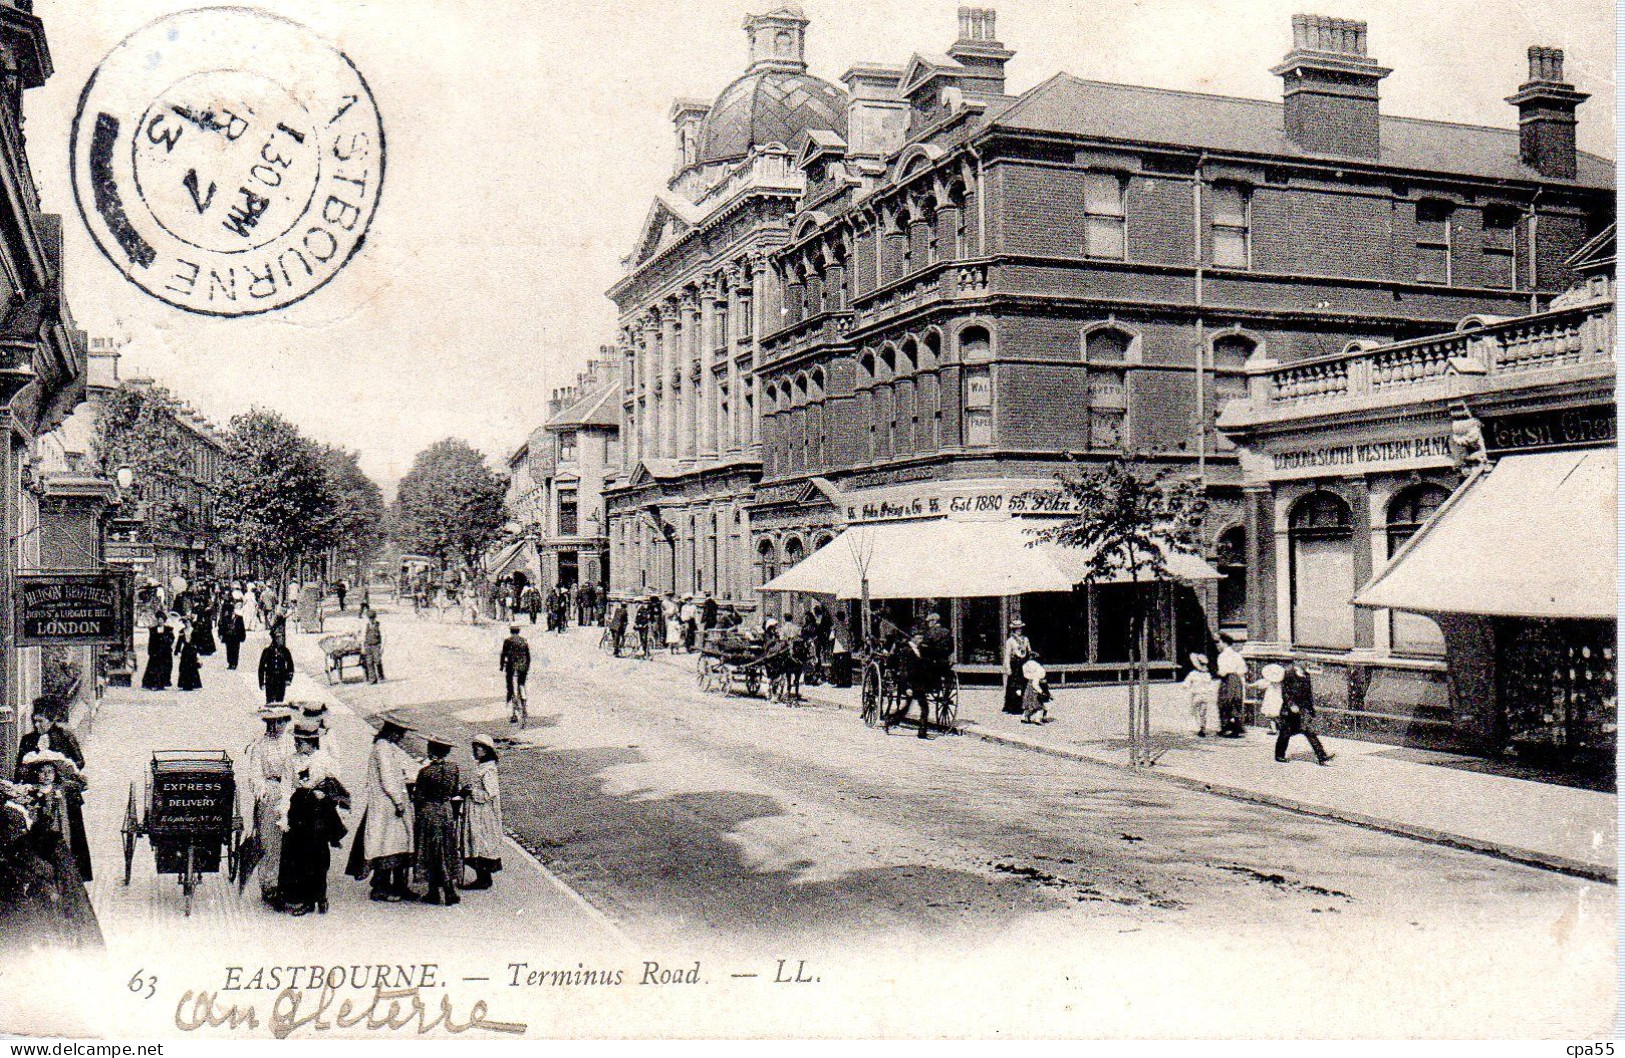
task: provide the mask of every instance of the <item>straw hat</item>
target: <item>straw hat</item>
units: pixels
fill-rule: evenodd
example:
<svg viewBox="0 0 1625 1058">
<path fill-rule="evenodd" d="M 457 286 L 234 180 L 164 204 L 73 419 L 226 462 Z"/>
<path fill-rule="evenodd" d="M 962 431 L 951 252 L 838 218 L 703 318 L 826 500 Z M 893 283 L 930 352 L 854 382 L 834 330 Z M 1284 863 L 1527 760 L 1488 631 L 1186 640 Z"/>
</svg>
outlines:
<svg viewBox="0 0 1625 1058">
<path fill-rule="evenodd" d="M 493 757 L 499 755 L 494 739 L 490 736 L 483 733 L 475 735 L 471 742 L 471 746 L 485 748 Z"/>
<path fill-rule="evenodd" d="M 1261 676 L 1270 683 L 1281 683 L 1284 679 L 1285 671 L 1279 664 L 1271 663 L 1263 667 L 1261 671 Z"/>
<path fill-rule="evenodd" d="M 60 752 L 48 749 L 32 751 L 25 755 L 20 763 L 22 768 L 34 772 L 40 767 L 46 765 L 53 765 L 57 770 L 59 775 L 65 774 L 76 775 L 77 769 L 72 760 Z"/>
</svg>

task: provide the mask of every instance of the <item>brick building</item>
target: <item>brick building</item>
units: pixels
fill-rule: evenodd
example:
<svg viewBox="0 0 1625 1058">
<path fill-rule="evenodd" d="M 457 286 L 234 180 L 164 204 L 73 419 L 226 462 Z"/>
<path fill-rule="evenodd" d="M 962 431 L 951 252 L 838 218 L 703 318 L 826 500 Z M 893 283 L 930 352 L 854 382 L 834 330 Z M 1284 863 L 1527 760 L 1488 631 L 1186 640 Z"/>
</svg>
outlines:
<svg viewBox="0 0 1625 1058">
<path fill-rule="evenodd" d="M 620 406 L 623 391 L 614 347 L 605 346 L 572 385 L 555 390 L 548 403 L 548 418 L 509 459 L 508 512 L 525 537 L 500 553 L 490 569 L 493 577 L 513 574 L 521 585 L 535 582 L 544 592 L 558 586 L 570 588 L 589 583 L 604 587 L 609 581 L 608 531 L 604 510 L 604 488 L 621 471 Z"/>
<path fill-rule="evenodd" d="M 1133 454 L 1201 474 L 1214 501 L 1207 551 L 1223 580 L 1199 583 L 1210 615 L 1240 635 L 1262 635 L 1245 576 L 1268 545 L 1245 515 L 1236 449 L 1212 427 L 1218 408 L 1248 392 L 1248 363 L 1317 364 L 1351 350 L 1450 332 L 1466 316 L 1505 317 L 1542 309 L 1575 278 L 1566 262 L 1614 217 L 1612 163 L 1574 150 L 1574 110 L 1585 97 L 1563 82 L 1560 52 L 1532 48 L 1529 78 L 1509 100 L 1519 129 L 1478 127 L 1380 114 L 1378 86 L 1388 71 L 1367 54 L 1364 23 L 1297 15 L 1276 102 L 1106 84 L 1060 74 L 1015 97 L 1004 92 L 1005 49 L 991 11 L 961 8 L 959 37 L 944 56 L 917 54 L 900 66 L 857 66 L 843 78 L 850 90 L 844 128 L 811 128 L 795 149 L 805 188 L 784 245 L 770 254 L 757 376 L 762 469 L 749 509 L 754 583 L 761 586 L 855 525 L 873 521 L 869 561 L 885 564 L 888 550 L 968 546 L 982 563 L 1022 564 L 1008 526 L 987 529 L 981 545 L 948 527 L 934 546 L 918 525 L 967 513 L 1029 521 L 1048 507 L 1043 486 L 1073 457 L 1087 463 Z M 1118 585 L 960 597 L 943 584 L 935 598 L 889 603 L 900 622 L 931 606 L 953 620 L 963 666 L 992 672 L 1008 621 L 1019 614 L 1054 671 L 1109 678 L 1125 657 Z M 1159 636 L 1166 657 L 1180 657 L 1182 644 Z M 832 550 L 824 565 L 853 563 Z"/>
</svg>

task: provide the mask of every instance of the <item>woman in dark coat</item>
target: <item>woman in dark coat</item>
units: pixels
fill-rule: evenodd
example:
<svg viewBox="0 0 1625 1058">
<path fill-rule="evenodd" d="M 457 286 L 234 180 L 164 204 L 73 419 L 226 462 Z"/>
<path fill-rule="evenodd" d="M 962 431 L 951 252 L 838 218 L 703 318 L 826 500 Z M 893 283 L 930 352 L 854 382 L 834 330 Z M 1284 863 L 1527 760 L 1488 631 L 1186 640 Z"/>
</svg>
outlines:
<svg viewBox="0 0 1625 1058">
<path fill-rule="evenodd" d="M 179 690 L 186 691 L 201 689 L 199 655 L 195 634 L 192 634 L 184 622 L 178 639 L 180 646 L 177 685 Z"/>
<path fill-rule="evenodd" d="M 147 666 L 142 681 L 143 688 L 150 690 L 160 690 L 169 688 L 173 678 L 173 651 L 175 636 L 168 623 L 168 614 L 160 613 L 158 623 L 149 629 Z"/>
<path fill-rule="evenodd" d="M 458 819 L 452 801 L 461 794 L 462 784 L 458 767 L 447 759 L 451 749 L 450 743 L 430 736 L 426 741 L 430 760 L 418 773 L 414 794 L 418 826 L 417 870 L 424 878 L 427 890 L 423 898 L 424 903 L 453 905 L 461 902 L 456 888 L 462 876 Z"/>
<path fill-rule="evenodd" d="M 18 776 L 31 785 L 34 819 L 30 836 L 38 856 L 50 864 L 54 877 L 53 903 L 57 917 L 58 941 L 71 946 L 101 946 L 103 939 L 84 884 L 85 878 L 78 866 L 76 853 L 72 848 L 72 822 L 68 806 L 73 797 L 82 797 L 85 784 L 71 761 L 58 750 L 30 753 Z"/>
<path fill-rule="evenodd" d="M 281 844 L 278 891 L 285 911 L 298 917 L 314 910 L 324 914 L 328 911 L 328 875 L 331 864 L 331 849 L 338 848 L 347 830 L 339 815 L 340 802 L 348 800 L 334 774 L 332 758 L 320 748 L 321 730 L 316 721 L 302 720 L 294 729 L 295 754 L 289 759 L 287 781 L 292 785 L 286 808 L 286 828 Z"/>
<path fill-rule="evenodd" d="M 200 603 L 193 617 L 193 627 L 190 638 L 199 656 L 211 656 L 216 652 L 217 646 L 213 630 L 212 603 Z"/>
<path fill-rule="evenodd" d="M 234 670 L 238 668 L 241 644 L 246 640 L 246 621 L 238 607 L 229 600 L 222 607 L 219 622 L 220 639 L 224 646 L 228 669 Z"/>
</svg>

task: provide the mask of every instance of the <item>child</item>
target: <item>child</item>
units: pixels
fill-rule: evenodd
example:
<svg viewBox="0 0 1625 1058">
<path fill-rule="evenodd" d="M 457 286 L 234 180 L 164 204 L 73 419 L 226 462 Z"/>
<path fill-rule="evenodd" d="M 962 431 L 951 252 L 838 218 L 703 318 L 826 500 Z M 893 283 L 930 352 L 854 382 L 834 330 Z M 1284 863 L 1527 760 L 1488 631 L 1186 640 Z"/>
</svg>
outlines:
<svg viewBox="0 0 1625 1058">
<path fill-rule="evenodd" d="M 1022 666 L 1022 674 L 1026 682 L 1022 693 L 1023 715 L 1023 723 L 1041 724 L 1049 722 L 1047 704 L 1052 696 L 1047 683 L 1047 674 L 1036 654 L 1031 654 Z"/>
<path fill-rule="evenodd" d="M 1217 687 L 1208 670 L 1206 657 L 1199 653 L 1189 654 L 1192 669 L 1183 682 L 1189 698 L 1190 714 L 1198 729 L 1197 736 L 1203 738 L 1207 737 L 1206 727 L 1210 706 L 1216 698 Z"/>
<path fill-rule="evenodd" d="M 501 854 L 504 842 L 496 745 L 491 737 L 482 733 L 472 739 L 471 750 L 476 763 L 473 780 L 468 789 L 468 849 L 465 861 L 476 873 L 475 881 L 463 883 L 460 887 L 465 890 L 484 890 L 493 887 L 493 873 L 502 870 Z"/>
<path fill-rule="evenodd" d="M 1261 672 L 1263 678 L 1254 682 L 1252 686 L 1263 691 L 1260 713 L 1270 721 L 1270 731 L 1275 733 L 1282 710 L 1283 698 L 1282 686 L 1286 671 L 1278 664 L 1272 663 L 1264 666 Z"/>
</svg>

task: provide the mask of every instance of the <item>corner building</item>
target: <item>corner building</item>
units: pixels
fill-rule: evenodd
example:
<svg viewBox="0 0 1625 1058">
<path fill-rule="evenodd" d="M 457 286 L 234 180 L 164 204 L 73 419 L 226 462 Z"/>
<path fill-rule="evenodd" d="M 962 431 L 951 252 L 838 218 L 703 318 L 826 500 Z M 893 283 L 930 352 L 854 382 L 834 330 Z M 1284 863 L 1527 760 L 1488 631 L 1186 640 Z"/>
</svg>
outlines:
<svg viewBox="0 0 1625 1058">
<path fill-rule="evenodd" d="M 619 310 L 622 466 L 605 493 L 612 595 L 710 591 L 727 606 L 753 607 L 746 508 L 762 471 L 757 376 L 771 301 L 767 255 L 785 242 L 804 185 L 790 148 L 816 129 L 846 136 L 846 95 L 840 88 L 807 73 L 804 57 L 806 18 L 793 6 L 746 19 L 750 64 L 712 103 L 680 99 L 672 109 L 676 156 L 673 176 L 654 201 L 623 278 L 608 292 Z"/>
<path fill-rule="evenodd" d="M 1365 23 L 1296 15 L 1278 102 L 1107 84 L 1060 74 L 1015 97 L 1005 93 L 1006 50 L 991 11 L 964 8 L 958 38 L 944 55 L 916 54 L 901 66 L 857 65 L 842 78 L 849 91 L 845 121 L 809 129 L 796 147 L 796 177 L 804 187 L 783 245 L 770 252 L 755 383 L 760 426 L 760 479 L 748 508 L 754 584 L 766 584 L 857 525 L 876 523 L 867 545 L 884 551 L 887 532 L 950 514 L 967 496 L 978 511 L 1042 510 L 1034 494 L 1072 459 L 1096 464 L 1127 454 L 1201 474 L 1213 501 L 1206 552 L 1221 580 L 1198 580 L 1207 620 L 1242 637 L 1268 638 L 1246 571 L 1268 561 L 1273 535 L 1247 513 L 1236 447 L 1213 426 L 1223 404 L 1248 395 L 1249 364 L 1301 365 L 1311 388 L 1318 364 L 1356 350 L 1450 332 L 1466 316 L 1508 317 L 1542 310 L 1575 280 L 1567 261 L 1614 217 L 1612 163 L 1574 150 L 1575 110 L 1585 97 L 1563 82 L 1560 52 L 1532 48 L 1529 78 L 1508 101 L 1519 128 L 1478 127 L 1380 114 L 1378 85 L 1389 72 L 1367 53 Z M 891 601 L 898 621 L 933 607 L 953 621 L 963 671 L 993 674 L 1010 620 L 1021 615 L 1051 670 L 1069 678 L 1111 678 L 1126 660 L 1119 584 L 1072 590 Z M 1159 633 L 1164 673 L 1195 644 Z M 998 563 L 993 548 L 933 558 L 935 562 Z M 803 600 L 771 593 L 767 606 L 800 609 Z"/>
</svg>

